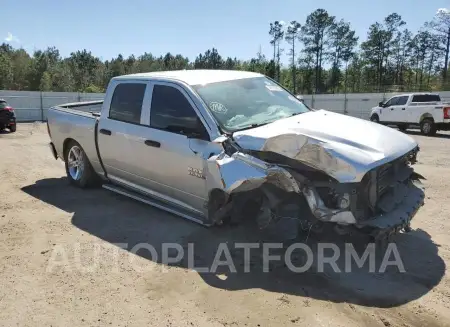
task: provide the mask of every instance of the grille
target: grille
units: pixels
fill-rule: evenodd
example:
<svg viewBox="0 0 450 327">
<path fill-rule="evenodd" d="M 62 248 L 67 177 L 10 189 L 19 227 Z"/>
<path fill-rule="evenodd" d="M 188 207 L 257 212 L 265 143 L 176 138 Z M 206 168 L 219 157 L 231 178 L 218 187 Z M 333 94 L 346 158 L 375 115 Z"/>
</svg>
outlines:
<svg viewBox="0 0 450 327">
<path fill-rule="evenodd" d="M 377 176 L 377 198 L 379 198 L 388 191 L 389 187 L 393 184 L 395 171 L 395 163 L 389 163 L 382 166 L 378 169 Z"/>
<path fill-rule="evenodd" d="M 360 184 L 360 188 L 358 191 L 358 201 L 354 209 L 354 213 L 358 220 L 368 219 L 380 210 L 378 205 L 383 196 L 390 191 L 392 186 L 409 178 L 412 171 L 408 163 L 415 163 L 418 147 L 403 156 L 380 166 L 367 173 Z"/>
<path fill-rule="evenodd" d="M 377 196 L 377 202 L 389 189 L 389 188 L 399 182 L 402 182 L 407 179 L 410 175 L 408 162 L 414 163 L 415 161 L 418 149 L 414 149 L 401 157 L 391 162 L 385 164 L 377 168 L 376 174 Z"/>
</svg>

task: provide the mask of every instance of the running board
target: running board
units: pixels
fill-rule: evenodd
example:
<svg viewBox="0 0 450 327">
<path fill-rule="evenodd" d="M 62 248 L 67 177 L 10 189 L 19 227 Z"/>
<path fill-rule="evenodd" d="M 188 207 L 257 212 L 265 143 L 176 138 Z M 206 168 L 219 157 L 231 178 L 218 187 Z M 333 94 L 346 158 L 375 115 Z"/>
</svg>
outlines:
<svg viewBox="0 0 450 327">
<path fill-rule="evenodd" d="M 171 213 L 186 219 L 202 225 L 208 227 L 212 225 L 205 223 L 200 219 L 196 218 L 191 215 L 185 210 L 176 208 L 166 203 L 153 198 L 150 198 L 135 192 L 126 189 L 116 185 L 108 184 L 103 184 L 102 187 L 113 192 L 120 194 L 139 201 L 155 207 Z"/>
</svg>

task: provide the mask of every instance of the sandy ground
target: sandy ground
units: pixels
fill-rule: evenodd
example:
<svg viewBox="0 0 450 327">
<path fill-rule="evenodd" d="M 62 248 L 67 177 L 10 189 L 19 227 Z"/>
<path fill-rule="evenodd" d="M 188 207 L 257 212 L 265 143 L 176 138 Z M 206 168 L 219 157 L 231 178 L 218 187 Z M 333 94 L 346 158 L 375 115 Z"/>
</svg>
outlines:
<svg viewBox="0 0 450 327">
<path fill-rule="evenodd" d="M 410 132 L 422 148 L 416 170 L 426 177 L 427 195 L 425 204 L 413 220 L 411 233 L 399 235 L 396 241 L 406 272 L 402 273 L 392 266 L 384 273 L 371 273 L 365 266 L 350 273 L 337 273 L 328 269 L 321 273 L 313 270 L 303 273 L 293 273 L 283 266 L 273 266 L 270 273 L 262 273 L 257 259 L 253 260 L 251 273 L 243 273 L 241 252 L 232 252 L 238 272 L 233 274 L 226 270 L 216 274 L 200 273 L 191 269 L 184 261 L 172 266 L 165 265 L 147 250 L 132 251 L 133 247 L 141 243 L 151 244 L 160 257 L 163 243 L 195 244 L 195 266 L 211 266 L 218 244 L 256 240 L 254 235 L 237 228 L 205 228 L 103 189 L 81 190 L 69 186 L 65 177 L 63 163 L 53 159 L 47 145 L 49 140 L 44 124 L 19 124 L 17 134 L 0 133 L 0 284 L 0 326 L 13 326 L 274 326 L 450 326 L 450 280 L 446 268 L 450 258 L 450 135 L 444 133 L 432 139 Z M 316 240 L 312 236 L 307 242 L 313 247 Z"/>
</svg>

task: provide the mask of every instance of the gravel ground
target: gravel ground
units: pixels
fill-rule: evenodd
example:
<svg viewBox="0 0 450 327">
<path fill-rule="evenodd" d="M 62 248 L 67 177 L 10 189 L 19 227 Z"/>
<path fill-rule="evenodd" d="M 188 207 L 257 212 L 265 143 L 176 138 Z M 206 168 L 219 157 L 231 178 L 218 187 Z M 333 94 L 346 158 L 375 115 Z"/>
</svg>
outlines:
<svg viewBox="0 0 450 327">
<path fill-rule="evenodd" d="M 311 270 L 304 273 L 294 273 L 282 266 L 271 266 L 271 273 L 260 273 L 260 262 L 252 256 L 252 272 L 243 274 L 241 252 L 232 251 L 238 272 L 233 274 L 221 269 L 215 274 L 200 273 L 189 268 L 185 261 L 169 266 L 161 264 L 162 243 L 179 242 L 186 250 L 188 242 L 195 245 L 195 266 L 211 266 L 219 242 L 257 241 L 256 236 L 238 228 L 205 228 L 103 189 L 80 190 L 69 186 L 65 177 L 63 163 L 53 159 L 47 145 L 49 140 L 44 124 L 19 124 L 16 134 L 0 133 L 0 258 L 0 325 L 13 326 L 261 326 L 450 326 L 450 284 L 446 266 L 450 257 L 450 203 L 447 192 L 450 188 L 450 135 L 442 133 L 432 138 L 409 132 L 420 143 L 421 151 L 416 170 L 426 178 L 426 202 L 414 219 L 411 233 L 398 235 L 396 242 L 406 273 L 401 273 L 394 267 L 389 267 L 385 273 L 370 273 L 366 267 L 355 269 L 351 273 Z M 153 256 L 147 249 L 134 251 L 140 243 L 149 243 L 156 251 Z M 312 236 L 307 242 L 313 247 L 316 241 Z"/>
</svg>

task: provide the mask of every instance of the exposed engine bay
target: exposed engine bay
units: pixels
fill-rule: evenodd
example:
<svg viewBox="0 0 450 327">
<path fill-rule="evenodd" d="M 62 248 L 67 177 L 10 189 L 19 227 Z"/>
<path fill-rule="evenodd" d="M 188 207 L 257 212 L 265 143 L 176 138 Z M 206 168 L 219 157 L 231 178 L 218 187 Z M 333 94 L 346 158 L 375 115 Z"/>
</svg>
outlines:
<svg viewBox="0 0 450 327">
<path fill-rule="evenodd" d="M 223 152 L 208 159 L 206 170 L 207 174 L 206 178 L 210 195 L 208 205 L 208 216 L 211 224 L 220 224 L 226 221 L 238 222 L 250 217 L 256 221 L 259 228 L 265 228 L 284 219 L 296 220 L 297 225 L 307 226 L 316 230 L 318 226 L 332 223 L 340 234 L 357 231 L 377 239 L 389 237 L 397 232 L 409 230 L 410 221 L 424 201 L 424 190 L 420 181 L 423 177 L 413 171 L 412 167 L 416 162 L 419 149 L 417 144 L 405 153 L 390 160 L 386 157 L 379 161 L 366 165 L 362 165 L 345 156 L 329 143 L 305 135 L 285 134 L 267 138 L 260 148 L 244 149 L 238 143 L 240 137 L 225 137 L 218 141 L 223 145 Z"/>
</svg>

